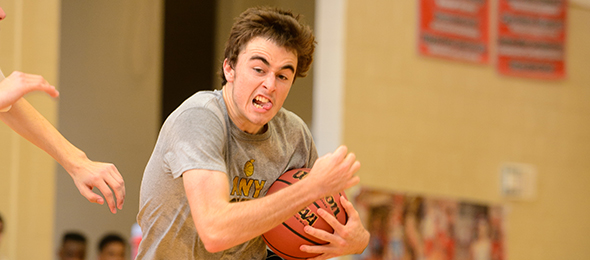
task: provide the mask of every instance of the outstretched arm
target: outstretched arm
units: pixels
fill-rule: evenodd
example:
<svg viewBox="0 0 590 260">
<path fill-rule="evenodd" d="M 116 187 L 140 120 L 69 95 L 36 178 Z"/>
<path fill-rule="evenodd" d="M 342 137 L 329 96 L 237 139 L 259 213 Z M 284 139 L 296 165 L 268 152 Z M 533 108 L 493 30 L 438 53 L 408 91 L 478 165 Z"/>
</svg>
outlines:
<svg viewBox="0 0 590 260">
<path fill-rule="evenodd" d="M 122 177 L 114 165 L 106 163 L 92 161 L 87 158 L 84 152 L 78 149 L 67 140 L 36 110 L 23 98 L 19 98 L 16 102 L 11 103 L 13 107 L 7 112 L 0 112 L 0 119 L 16 132 L 32 143 L 46 152 L 62 165 L 70 175 L 81 194 L 91 202 L 103 205 L 106 200 L 112 213 L 116 213 L 117 208 L 122 209 L 125 196 L 125 189 Z M 23 86 L 9 86 L 6 84 L 23 84 L 27 81 L 13 80 L 6 82 L 12 76 L 2 81 L 2 85 L 0 89 L 4 90 L 9 89 L 18 89 Z M 100 196 L 92 191 L 92 187 L 97 187 L 104 196 L 104 199 Z M 36 82 L 46 82 L 42 78 Z M 10 98 L 2 100 L 12 100 Z M 3 92 L 0 98 L 2 99 Z"/>
</svg>

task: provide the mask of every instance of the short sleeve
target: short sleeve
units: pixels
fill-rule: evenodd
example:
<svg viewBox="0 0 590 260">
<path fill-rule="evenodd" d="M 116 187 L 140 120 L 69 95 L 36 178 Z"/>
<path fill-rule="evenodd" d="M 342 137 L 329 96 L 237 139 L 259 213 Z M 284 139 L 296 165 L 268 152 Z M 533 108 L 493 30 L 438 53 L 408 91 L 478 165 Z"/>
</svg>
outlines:
<svg viewBox="0 0 590 260">
<path fill-rule="evenodd" d="M 202 107 L 186 109 L 175 119 L 167 130 L 167 140 L 170 140 L 165 148 L 164 161 L 167 166 L 170 170 L 174 178 L 178 178 L 186 171 L 194 169 L 201 169 L 227 172 L 225 161 L 225 145 L 227 141 L 224 119 L 217 116 L 214 112 L 207 108 Z"/>
</svg>

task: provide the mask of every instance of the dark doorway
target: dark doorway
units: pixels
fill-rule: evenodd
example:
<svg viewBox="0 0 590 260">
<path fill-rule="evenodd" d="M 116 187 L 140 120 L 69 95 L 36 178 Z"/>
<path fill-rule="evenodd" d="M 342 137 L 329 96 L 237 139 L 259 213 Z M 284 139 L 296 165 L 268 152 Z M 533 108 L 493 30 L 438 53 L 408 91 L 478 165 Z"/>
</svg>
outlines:
<svg viewBox="0 0 590 260">
<path fill-rule="evenodd" d="M 164 29 L 162 91 L 162 122 L 187 98 L 196 92 L 202 90 L 212 90 L 215 72 L 212 65 L 214 61 L 215 52 L 216 0 L 167 0 L 164 6 Z"/>
</svg>

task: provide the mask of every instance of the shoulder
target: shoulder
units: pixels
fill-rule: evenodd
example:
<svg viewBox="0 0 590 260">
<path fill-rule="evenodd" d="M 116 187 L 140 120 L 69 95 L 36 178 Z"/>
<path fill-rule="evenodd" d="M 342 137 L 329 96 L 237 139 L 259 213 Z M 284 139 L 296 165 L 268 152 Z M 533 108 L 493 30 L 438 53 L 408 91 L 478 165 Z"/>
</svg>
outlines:
<svg viewBox="0 0 590 260">
<path fill-rule="evenodd" d="M 219 91 L 201 91 L 196 93 L 187 99 L 177 108 L 170 114 L 163 124 L 162 131 L 167 131 L 171 129 L 175 129 L 181 126 L 186 126 L 183 128 L 194 128 L 194 125 L 212 127 L 216 126 L 223 127 L 224 124 L 225 112 L 222 96 Z"/>
<path fill-rule="evenodd" d="M 222 104 L 222 96 L 221 91 L 199 91 L 184 101 L 176 110 L 184 110 L 192 108 L 197 108 L 202 107 L 211 109 L 214 108 L 219 108 Z"/>
<path fill-rule="evenodd" d="M 277 114 L 273 119 L 274 122 L 278 124 L 286 126 L 299 127 L 303 127 L 307 128 L 307 126 L 305 122 L 296 114 L 284 108 L 281 108 Z"/>
<path fill-rule="evenodd" d="M 188 98 L 177 108 L 169 115 L 166 121 L 176 121 L 180 117 L 185 117 L 189 114 L 200 113 L 204 113 L 214 115 L 220 119 L 224 117 L 223 101 L 221 91 L 201 91 L 194 94 Z"/>
<path fill-rule="evenodd" d="M 311 133 L 306 123 L 299 116 L 292 112 L 282 107 L 277 114 L 271 122 L 275 128 L 279 129 L 279 131 L 283 131 L 287 133 L 292 133 L 294 134 L 298 132 L 307 135 L 311 136 Z"/>
</svg>

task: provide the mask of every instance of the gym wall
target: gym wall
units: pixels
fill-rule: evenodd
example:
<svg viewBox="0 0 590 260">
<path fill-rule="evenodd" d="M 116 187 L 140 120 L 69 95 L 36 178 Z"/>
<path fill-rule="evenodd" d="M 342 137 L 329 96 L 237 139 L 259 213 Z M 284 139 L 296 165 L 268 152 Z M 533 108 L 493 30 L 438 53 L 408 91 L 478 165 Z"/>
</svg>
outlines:
<svg viewBox="0 0 590 260">
<path fill-rule="evenodd" d="M 506 210 L 507 259 L 590 259 L 589 237 L 590 191 L 590 162 L 587 158 L 590 153 L 590 75 L 587 71 L 590 64 L 590 30 L 586 29 L 590 21 L 590 9 L 582 6 L 570 4 L 567 13 L 567 79 L 548 81 L 500 76 L 492 65 L 478 65 L 419 56 L 417 52 L 417 1 L 395 1 L 381 0 L 371 1 L 349 0 L 346 15 L 344 114 L 343 140 L 357 155 L 362 164 L 360 173 L 362 185 L 377 189 L 453 198 L 475 202 L 504 205 Z M 500 195 L 499 167 L 505 162 L 526 163 L 534 166 L 537 171 L 537 196 L 527 201 L 509 201 Z M 496 1 L 491 1 L 492 11 Z"/>
</svg>

